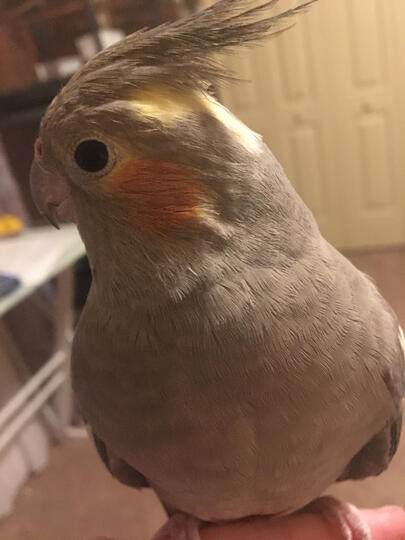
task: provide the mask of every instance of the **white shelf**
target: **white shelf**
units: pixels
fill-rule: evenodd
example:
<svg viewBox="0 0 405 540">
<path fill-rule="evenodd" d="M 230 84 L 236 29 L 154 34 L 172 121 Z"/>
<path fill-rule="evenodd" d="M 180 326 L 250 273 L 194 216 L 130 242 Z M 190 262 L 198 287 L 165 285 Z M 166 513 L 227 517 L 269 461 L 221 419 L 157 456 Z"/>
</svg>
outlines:
<svg viewBox="0 0 405 540">
<path fill-rule="evenodd" d="M 26 424 L 47 402 L 51 396 L 55 395 L 54 406 L 58 422 L 58 429 L 62 434 L 67 431 L 72 402 L 69 380 L 70 347 L 73 331 L 72 327 L 73 275 L 72 267 L 86 252 L 75 225 L 64 225 L 59 231 L 49 226 L 30 229 L 15 237 L 0 240 L 0 272 L 18 277 L 22 283 L 17 289 L 0 300 L 0 318 L 42 285 L 52 279 L 57 277 L 57 292 L 55 302 L 55 320 L 57 340 L 55 353 L 19 390 L 0 410 L 0 453 L 8 447 Z"/>
<path fill-rule="evenodd" d="M 12 293 L 0 299 L 0 317 L 28 296 L 36 289 L 72 265 L 85 254 L 84 245 L 74 225 L 63 225 L 59 231 L 49 226 L 29 229 L 17 236 L 0 240 L 0 273 L 12 274 L 21 280 L 21 285 Z"/>
</svg>

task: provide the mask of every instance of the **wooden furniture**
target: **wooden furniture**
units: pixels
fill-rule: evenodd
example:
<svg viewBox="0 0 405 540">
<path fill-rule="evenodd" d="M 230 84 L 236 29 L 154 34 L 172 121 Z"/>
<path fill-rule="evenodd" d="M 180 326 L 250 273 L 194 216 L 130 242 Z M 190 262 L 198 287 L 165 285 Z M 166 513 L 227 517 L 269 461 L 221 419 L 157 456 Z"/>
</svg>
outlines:
<svg viewBox="0 0 405 540">
<path fill-rule="evenodd" d="M 26 23 L 22 22 L 15 22 L 9 26 L 5 24 L 0 24 L 0 91 L 5 91 L 26 86 L 36 81 L 36 76 L 34 66 L 36 59 L 36 48 L 31 35 L 30 30 Z"/>
</svg>

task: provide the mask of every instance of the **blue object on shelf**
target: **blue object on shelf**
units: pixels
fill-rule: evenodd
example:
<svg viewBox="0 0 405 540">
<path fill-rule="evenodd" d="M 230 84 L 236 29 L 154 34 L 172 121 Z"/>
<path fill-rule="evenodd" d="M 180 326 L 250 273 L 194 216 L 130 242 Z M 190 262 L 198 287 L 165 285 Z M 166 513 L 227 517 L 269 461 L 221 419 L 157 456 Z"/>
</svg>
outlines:
<svg viewBox="0 0 405 540">
<path fill-rule="evenodd" d="M 9 294 L 19 287 L 20 283 L 20 281 L 17 277 L 5 274 L 0 274 L 0 298 L 1 298 Z"/>
</svg>

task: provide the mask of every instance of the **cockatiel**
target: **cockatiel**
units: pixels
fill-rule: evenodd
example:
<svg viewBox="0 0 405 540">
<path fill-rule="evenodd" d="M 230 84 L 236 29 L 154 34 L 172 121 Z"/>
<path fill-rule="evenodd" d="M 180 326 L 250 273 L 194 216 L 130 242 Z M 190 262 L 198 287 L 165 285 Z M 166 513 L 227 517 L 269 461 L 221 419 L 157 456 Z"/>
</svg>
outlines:
<svg viewBox="0 0 405 540">
<path fill-rule="evenodd" d="M 76 222 L 87 249 L 94 280 L 73 341 L 73 385 L 85 420 L 91 426 L 98 451 L 113 476 L 134 487 L 152 486 L 173 517 L 155 538 L 199 538 L 198 520 L 213 522 L 263 514 L 282 515 L 308 504 L 336 480 L 364 478 L 384 471 L 396 450 L 400 434 L 405 365 L 398 321 L 372 282 L 324 240 L 310 211 L 291 186 L 278 162 L 263 141 L 213 98 L 208 86 L 225 76 L 213 53 L 257 41 L 284 28 L 289 18 L 310 5 L 311 1 L 275 15 L 271 10 L 278 1 L 223 0 L 185 20 L 138 32 L 97 55 L 73 77 L 51 104 L 42 121 L 31 174 L 33 195 L 39 207 L 53 222 L 70 216 Z M 328 509 L 342 519 L 342 537 L 371 538 L 353 511 L 337 505 Z"/>
</svg>

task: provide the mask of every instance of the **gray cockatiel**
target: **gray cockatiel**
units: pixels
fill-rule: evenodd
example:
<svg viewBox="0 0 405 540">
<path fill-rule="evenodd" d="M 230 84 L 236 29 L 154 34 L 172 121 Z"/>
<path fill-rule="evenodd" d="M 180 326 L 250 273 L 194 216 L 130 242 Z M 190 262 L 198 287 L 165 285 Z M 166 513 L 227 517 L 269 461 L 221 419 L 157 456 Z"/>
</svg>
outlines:
<svg viewBox="0 0 405 540">
<path fill-rule="evenodd" d="M 91 427 L 99 453 L 113 476 L 134 487 L 152 486 L 170 512 L 178 512 L 156 538 L 198 538 L 189 515 L 205 521 L 230 520 L 252 515 L 289 513 L 307 504 L 338 479 L 363 478 L 384 471 L 396 450 L 400 434 L 405 365 L 397 319 L 372 282 L 323 239 L 313 217 L 286 178 L 282 169 L 263 141 L 209 95 L 209 83 L 225 76 L 212 54 L 278 32 L 290 18 L 312 2 L 277 14 L 270 12 L 276 1 L 222 0 L 191 18 L 134 34 L 96 56 L 75 75 L 51 104 L 41 124 L 31 176 L 34 199 L 52 221 L 69 216 L 76 221 L 86 246 L 94 280 L 75 337 L 73 351 L 73 384 L 83 415 Z M 369 532 L 338 504 L 333 510 L 363 539 L 369 538 Z"/>
</svg>

